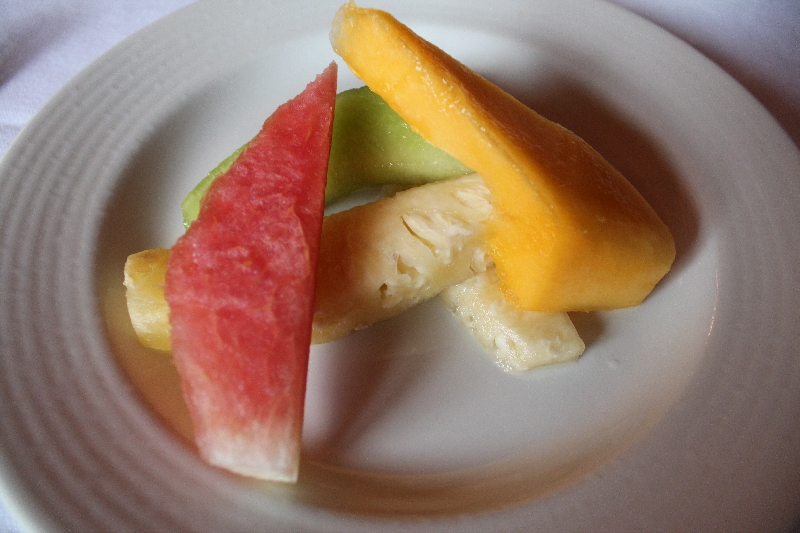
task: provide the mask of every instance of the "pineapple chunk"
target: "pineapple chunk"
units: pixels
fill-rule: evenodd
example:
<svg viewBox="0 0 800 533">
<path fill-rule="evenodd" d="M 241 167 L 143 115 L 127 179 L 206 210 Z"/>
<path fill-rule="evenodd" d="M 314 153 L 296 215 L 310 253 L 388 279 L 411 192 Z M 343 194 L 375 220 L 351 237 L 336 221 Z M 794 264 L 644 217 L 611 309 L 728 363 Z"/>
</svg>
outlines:
<svg viewBox="0 0 800 533">
<path fill-rule="evenodd" d="M 539 366 L 576 360 L 583 353 L 585 346 L 568 315 L 562 312 L 550 313 L 518 310 L 506 300 L 499 286 L 499 277 L 493 267 L 461 283 L 450 287 L 441 292 L 439 296 L 443 302 L 500 367 L 509 372 L 523 372 Z"/>
<path fill-rule="evenodd" d="M 484 249 L 484 223 L 492 211 L 489 193 L 479 175 L 470 175 L 398 192 L 395 196 L 324 217 L 312 342 L 322 344 L 382 320 L 390 318 L 487 268 L 491 263 Z M 125 267 L 128 307 L 131 321 L 142 344 L 164 350 L 170 350 L 169 309 L 163 294 L 163 281 L 169 249 L 145 250 L 129 257 Z"/>
<path fill-rule="evenodd" d="M 394 196 L 326 217 L 324 221 L 312 341 L 316 343 L 328 342 L 381 320 L 388 319 L 421 302 L 437 295 L 500 366 L 508 371 L 519 372 L 538 366 L 576 359 L 583 352 L 584 346 L 567 314 L 520 311 L 506 301 L 498 285 L 499 280 L 485 249 L 485 223 L 493 211 L 489 192 L 478 174 L 425 185 L 400 192 Z M 131 255 L 125 265 L 125 284 L 129 316 L 142 345 L 161 350 L 170 350 L 169 309 L 163 293 L 164 274 L 170 250 L 154 249 Z"/>
<path fill-rule="evenodd" d="M 143 251 L 129 256 L 124 267 L 124 281 L 128 311 L 133 326 L 140 343 L 148 347 L 160 350 L 171 350 L 170 336 L 171 330 L 169 320 L 169 308 L 164 295 L 164 281 L 166 270 L 166 264 L 170 253 L 169 249 L 153 249 Z"/>
<path fill-rule="evenodd" d="M 487 268 L 491 262 L 485 250 L 484 224 L 493 210 L 489 192 L 480 176 L 472 174 L 463 177 L 429 184 L 400 192 L 393 196 L 326 217 L 323 223 L 312 342 L 319 343 L 334 340 L 378 321 L 390 318 Z"/>
</svg>

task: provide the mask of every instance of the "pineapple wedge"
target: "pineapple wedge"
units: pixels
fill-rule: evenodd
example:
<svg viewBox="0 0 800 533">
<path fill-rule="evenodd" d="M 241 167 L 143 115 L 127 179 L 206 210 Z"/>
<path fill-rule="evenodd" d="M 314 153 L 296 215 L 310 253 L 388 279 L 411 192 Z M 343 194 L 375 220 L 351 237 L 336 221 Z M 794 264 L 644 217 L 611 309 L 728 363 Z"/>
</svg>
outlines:
<svg viewBox="0 0 800 533">
<path fill-rule="evenodd" d="M 312 340 L 316 343 L 328 342 L 384 319 L 388 319 L 421 302 L 437 295 L 440 291 L 484 271 L 491 263 L 485 249 L 485 222 L 493 211 L 489 192 L 479 175 L 471 174 L 463 177 L 419 186 L 386 198 L 326 217 L 323 224 Z"/>
<path fill-rule="evenodd" d="M 140 343 L 148 347 L 160 350 L 171 350 L 169 314 L 169 308 L 164 295 L 164 282 L 166 270 L 166 264 L 170 253 L 168 249 L 159 248 L 140 252 L 129 256 L 124 267 L 124 282 L 128 312 L 133 326 Z"/>
<path fill-rule="evenodd" d="M 324 217 L 312 342 L 323 343 L 342 337 L 356 329 L 363 329 L 376 322 L 390 318 L 487 268 L 491 263 L 484 249 L 484 223 L 492 211 L 489 192 L 479 175 L 471 175 L 416 187 L 377 201 Z M 169 250 L 156 248 L 131 255 L 125 265 L 126 294 L 131 321 L 141 343 L 152 348 L 170 350 L 169 310 L 163 294 L 163 282 Z"/>
<path fill-rule="evenodd" d="M 508 371 L 521 372 L 537 366 L 576 359 L 584 351 L 584 345 L 566 313 L 542 313 L 518 310 L 506 301 L 499 287 L 499 279 L 485 249 L 485 223 L 493 210 L 489 192 L 479 175 L 473 174 L 399 192 L 395 196 L 326 217 L 324 223 L 312 341 L 316 343 L 328 342 L 384 319 L 388 319 L 421 302 L 437 295 L 500 366 Z M 125 266 L 125 281 L 128 310 L 136 334 L 143 345 L 160 350 L 170 350 L 169 308 L 163 294 L 163 283 L 169 249 L 153 249 L 130 255 Z"/>
<path fill-rule="evenodd" d="M 583 353 L 585 346 L 568 315 L 563 312 L 550 313 L 518 310 L 506 300 L 500 288 L 496 270 L 492 267 L 459 284 L 450 287 L 440 292 L 439 297 L 460 322 L 492 357 L 495 363 L 506 371 L 518 373 L 540 366 L 576 360 Z"/>
</svg>

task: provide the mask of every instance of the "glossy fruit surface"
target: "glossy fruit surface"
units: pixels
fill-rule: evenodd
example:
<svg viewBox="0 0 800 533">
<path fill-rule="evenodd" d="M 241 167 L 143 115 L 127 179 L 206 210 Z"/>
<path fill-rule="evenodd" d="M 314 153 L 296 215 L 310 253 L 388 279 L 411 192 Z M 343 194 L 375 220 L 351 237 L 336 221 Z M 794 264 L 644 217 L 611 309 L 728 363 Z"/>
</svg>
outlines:
<svg viewBox="0 0 800 533">
<path fill-rule="evenodd" d="M 390 184 L 401 185 L 416 185 L 467 174 L 472 172 L 456 159 L 427 142 L 417 133 L 379 96 L 366 87 L 341 92 L 337 97 L 336 110 L 326 192 L 326 203 L 333 203 L 360 189 Z"/>
</svg>

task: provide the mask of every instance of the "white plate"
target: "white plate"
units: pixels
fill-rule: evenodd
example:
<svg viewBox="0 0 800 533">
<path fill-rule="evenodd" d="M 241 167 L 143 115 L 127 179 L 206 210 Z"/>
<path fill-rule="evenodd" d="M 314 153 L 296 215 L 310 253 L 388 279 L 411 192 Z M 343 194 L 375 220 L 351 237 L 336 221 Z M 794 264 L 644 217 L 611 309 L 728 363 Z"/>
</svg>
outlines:
<svg viewBox="0 0 800 533">
<path fill-rule="evenodd" d="M 335 57 L 326 35 L 338 1 L 217 2 L 195 3 L 126 40 L 71 81 L 30 123 L 0 162 L 0 494 L 21 522 L 35 530 L 112 531 L 605 531 L 766 530 L 790 526 L 798 511 L 800 366 L 794 362 L 800 337 L 798 328 L 800 156 L 791 141 L 751 96 L 708 60 L 658 28 L 610 4 L 578 0 L 413 1 L 386 7 L 419 32 L 547 116 L 578 132 L 630 178 L 671 227 L 678 245 L 677 264 L 645 304 L 636 309 L 574 317 L 589 347 L 580 362 L 512 377 L 494 368 L 435 301 L 402 317 L 312 352 L 301 477 L 297 486 L 276 485 L 233 477 L 203 464 L 179 433 L 187 431 L 169 365 L 136 344 L 125 318 L 121 274 L 125 255 L 152 246 L 169 246 L 181 231 L 178 202 L 198 178 L 250 137 L 276 106 L 294 96 Z M 340 61 L 340 89 L 359 84 Z"/>
</svg>

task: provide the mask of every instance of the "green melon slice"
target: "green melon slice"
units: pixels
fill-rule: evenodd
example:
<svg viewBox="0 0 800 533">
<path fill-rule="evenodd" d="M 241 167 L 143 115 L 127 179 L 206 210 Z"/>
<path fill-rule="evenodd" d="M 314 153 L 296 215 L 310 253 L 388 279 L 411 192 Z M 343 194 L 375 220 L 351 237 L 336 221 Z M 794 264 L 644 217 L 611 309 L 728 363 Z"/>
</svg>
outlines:
<svg viewBox="0 0 800 533">
<path fill-rule="evenodd" d="M 468 174 L 472 171 L 444 151 L 431 145 L 418 134 L 379 96 L 367 87 L 362 87 L 337 94 L 332 143 L 325 195 L 326 206 L 336 202 L 358 190 L 390 184 L 412 186 Z M 244 145 L 223 161 L 202 180 L 182 201 L 184 225 L 188 228 L 197 216 L 202 198 L 210 185 L 218 176 L 225 173 L 248 145 Z"/>
</svg>

